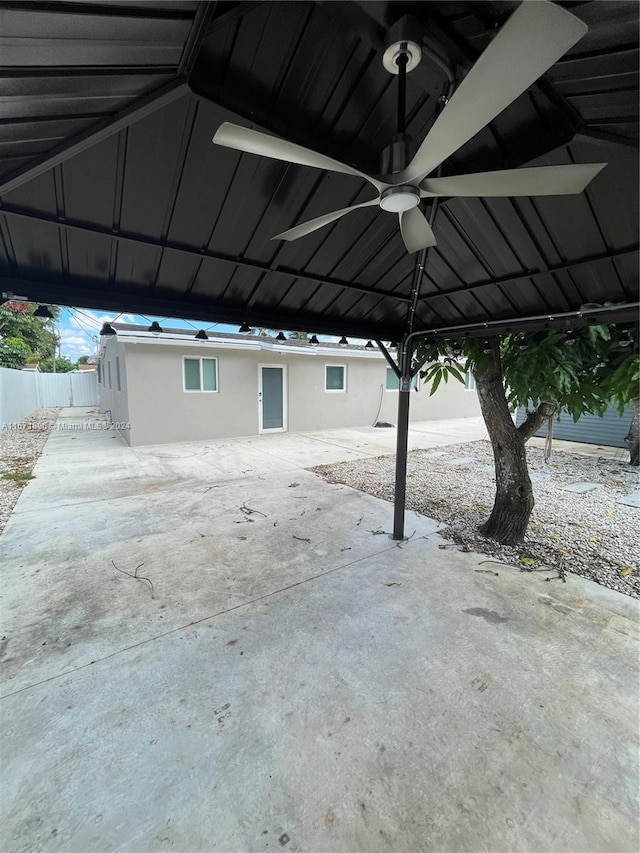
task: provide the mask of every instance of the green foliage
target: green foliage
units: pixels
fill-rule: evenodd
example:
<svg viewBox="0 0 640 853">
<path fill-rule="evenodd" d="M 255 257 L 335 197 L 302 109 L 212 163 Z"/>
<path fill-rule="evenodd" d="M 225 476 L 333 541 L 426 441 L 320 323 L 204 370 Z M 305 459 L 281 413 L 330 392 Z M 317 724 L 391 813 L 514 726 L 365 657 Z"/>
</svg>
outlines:
<svg viewBox="0 0 640 853">
<path fill-rule="evenodd" d="M 55 372 L 60 373 L 65 373 L 75 369 L 75 365 L 65 356 L 55 358 Z M 40 362 L 40 372 L 47 373 L 53 372 L 53 360 L 51 357 Z"/>
<path fill-rule="evenodd" d="M 420 372 L 420 378 L 431 383 L 430 396 L 435 394 L 442 381 L 447 383 L 450 376 L 462 383 L 466 380 L 462 371 L 466 371 L 466 367 L 460 367 L 463 354 L 462 348 L 455 343 L 442 342 L 438 344 L 424 343 L 419 343 L 416 354 L 420 361 L 427 355 L 427 368 Z"/>
<path fill-rule="evenodd" d="M 623 336 L 622 340 L 632 339 L 632 345 L 620 347 L 620 335 L 615 341 L 609 352 L 603 356 L 598 366 L 598 377 L 603 386 L 608 397 L 617 408 L 620 414 L 624 413 L 625 408 L 640 398 L 640 358 L 638 354 L 638 328 L 636 327 L 627 331 L 628 337 Z"/>
<path fill-rule="evenodd" d="M 556 403 L 558 410 L 565 410 L 576 420 L 587 410 L 602 416 L 609 403 L 598 384 L 596 375 L 597 351 L 590 340 L 594 329 L 589 327 L 586 334 L 569 335 L 561 331 L 538 332 L 528 336 L 526 340 L 518 336 L 507 336 L 502 344 L 502 362 L 508 403 L 512 409 L 521 406 L 537 408 L 542 401 Z"/>
<path fill-rule="evenodd" d="M 505 393 L 510 407 L 537 408 L 541 402 L 553 402 L 560 411 L 566 411 L 576 420 L 586 412 L 603 415 L 609 405 L 615 405 L 621 413 L 639 395 L 640 361 L 638 354 L 638 327 L 593 325 L 571 332 L 548 330 L 532 333 L 508 335 L 499 340 L 466 339 L 462 341 L 422 343 L 415 356 L 421 360 L 426 354 L 429 364 L 420 376 L 431 383 L 431 394 L 435 393 L 441 382 L 453 377 L 464 382 L 463 372 L 469 371 L 481 378 L 494 362 L 493 349 L 499 343 Z"/>
<path fill-rule="evenodd" d="M 29 480 L 33 479 L 35 475 L 31 474 L 34 464 L 34 458 L 30 457 L 18 457 L 11 459 L 8 463 L 9 469 L 0 475 L 0 479 L 7 481 L 21 488 L 25 486 Z"/>
<path fill-rule="evenodd" d="M 77 363 L 78 365 L 83 364 L 87 364 L 89 361 L 89 356 L 87 355 L 81 355 L 78 359 Z"/>
<path fill-rule="evenodd" d="M 0 339 L 19 339 L 27 348 L 25 359 L 30 355 L 35 355 L 41 358 L 52 358 L 54 353 L 57 342 L 54 326 L 55 320 L 43 320 L 33 317 L 32 313 L 38 305 L 32 303 L 10 301 L 0 305 Z M 56 318 L 59 314 L 59 308 L 52 306 L 50 310 Z M 4 361 L 0 354 L 0 363 L 4 366 L 11 366 Z"/>
<path fill-rule="evenodd" d="M 34 479 L 35 476 L 29 472 L 13 471 L 15 472 L 3 472 L 0 479 L 9 481 L 21 488 L 25 486 L 29 480 Z"/>
<path fill-rule="evenodd" d="M 31 352 L 27 344 L 21 338 L 15 337 L 10 337 L 0 340 L 0 366 L 16 369 L 21 369 L 26 363 Z"/>
</svg>

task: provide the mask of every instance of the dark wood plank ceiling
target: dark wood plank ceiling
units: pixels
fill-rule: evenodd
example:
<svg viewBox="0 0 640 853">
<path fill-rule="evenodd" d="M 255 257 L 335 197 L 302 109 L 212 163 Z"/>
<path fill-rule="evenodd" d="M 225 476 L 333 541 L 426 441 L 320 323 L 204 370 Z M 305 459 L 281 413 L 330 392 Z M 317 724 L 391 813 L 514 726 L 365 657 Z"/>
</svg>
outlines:
<svg viewBox="0 0 640 853">
<path fill-rule="evenodd" d="M 380 62 L 387 28 L 406 11 L 416 15 L 425 28 L 426 59 L 407 79 L 408 130 L 419 144 L 432 123 L 452 77 L 460 81 L 517 2 L 342 2 L 142 3 L 11 2 L 0 4 L 0 274 L 2 290 L 53 303 L 382 338 L 401 338 L 407 327 L 417 255 L 407 255 L 394 217 L 374 208 L 357 212 L 294 243 L 274 242 L 270 237 L 300 221 L 371 198 L 373 190 L 360 179 L 277 162 L 211 145 L 211 137 L 225 119 L 279 135 L 372 173 L 379 172 L 379 157 L 395 131 L 397 89 Z M 428 252 L 415 312 L 414 329 L 472 326 L 576 311 L 586 303 L 620 303 L 615 317 L 635 320 L 638 295 L 638 4 L 599 0 L 564 4 L 589 25 L 589 33 L 536 84 L 444 164 L 443 175 L 536 164 L 607 161 L 608 165 L 581 196 L 514 199 L 444 199 L 433 224 L 439 245 Z"/>
</svg>

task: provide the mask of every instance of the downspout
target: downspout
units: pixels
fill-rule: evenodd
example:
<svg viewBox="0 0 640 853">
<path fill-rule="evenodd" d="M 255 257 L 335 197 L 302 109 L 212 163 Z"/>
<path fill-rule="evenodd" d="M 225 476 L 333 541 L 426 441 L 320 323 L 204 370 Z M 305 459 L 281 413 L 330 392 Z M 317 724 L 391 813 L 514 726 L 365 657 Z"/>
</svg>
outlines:
<svg viewBox="0 0 640 853">
<path fill-rule="evenodd" d="M 384 385 L 380 385 L 380 398 L 377 412 L 372 425 L 375 427 L 378 422 L 380 413 L 381 411 L 384 393 Z"/>
</svg>

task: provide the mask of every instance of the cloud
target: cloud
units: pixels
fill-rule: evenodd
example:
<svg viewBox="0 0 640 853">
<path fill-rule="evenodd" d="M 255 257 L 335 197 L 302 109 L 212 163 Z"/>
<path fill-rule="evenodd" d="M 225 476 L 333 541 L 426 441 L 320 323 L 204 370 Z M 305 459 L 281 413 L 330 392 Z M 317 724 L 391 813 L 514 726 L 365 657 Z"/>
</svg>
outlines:
<svg viewBox="0 0 640 853">
<path fill-rule="evenodd" d="M 71 361 L 76 361 L 80 355 L 90 355 L 95 351 L 95 347 L 89 337 L 80 333 L 76 330 L 62 327 L 60 330 L 60 346 L 62 354 L 69 357 Z"/>
<path fill-rule="evenodd" d="M 129 314 L 106 313 L 88 309 L 65 308 L 60 316 L 59 331 L 63 353 L 74 362 L 81 355 L 91 355 L 97 351 L 99 333 L 102 325 L 116 320 L 129 323 L 145 323 L 144 318 Z"/>
<path fill-rule="evenodd" d="M 134 324 L 143 324 L 147 321 L 141 316 L 128 313 L 108 312 L 110 313 L 101 312 L 89 309 L 73 309 L 68 309 L 71 315 L 75 317 L 80 323 L 99 331 L 104 323 L 120 322 Z"/>
<path fill-rule="evenodd" d="M 117 313 L 105 313 L 87 310 L 77 311 L 77 315 L 79 322 L 83 323 L 99 331 L 102 325 L 106 323 L 114 322 L 117 316 Z M 124 320 L 124 322 L 133 322 L 133 320 Z M 121 316 L 117 319 L 123 319 Z"/>
<path fill-rule="evenodd" d="M 154 316 L 143 316 L 130 313 L 107 312 L 82 308 L 63 308 L 58 323 L 58 329 L 61 339 L 61 346 L 64 354 L 74 361 L 82 354 L 94 354 L 99 346 L 99 333 L 104 323 L 118 322 L 146 327 L 155 319 L 166 329 L 193 329 L 194 333 L 198 328 L 213 329 L 218 332 L 236 332 L 238 327 L 217 323 L 212 323 Z"/>
</svg>

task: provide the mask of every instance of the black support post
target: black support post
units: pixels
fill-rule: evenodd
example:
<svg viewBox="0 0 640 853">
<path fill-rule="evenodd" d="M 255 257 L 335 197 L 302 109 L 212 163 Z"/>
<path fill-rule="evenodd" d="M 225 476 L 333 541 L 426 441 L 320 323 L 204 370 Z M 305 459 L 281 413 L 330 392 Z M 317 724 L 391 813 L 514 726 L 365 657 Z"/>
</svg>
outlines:
<svg viewBox="0 0 640 853">
<path fill-rule="evenodd" d="M 394 523 L 392 539 L 397 540 L 404 540 L 404 532 L 408 438 L 409 416 L 411 381 L 411 363 L 412 343 L 411 339 L 405 339 L 402 350 L 401 371 L 398 401 L 396 461 L 394 501 Z"/>
</svg>

